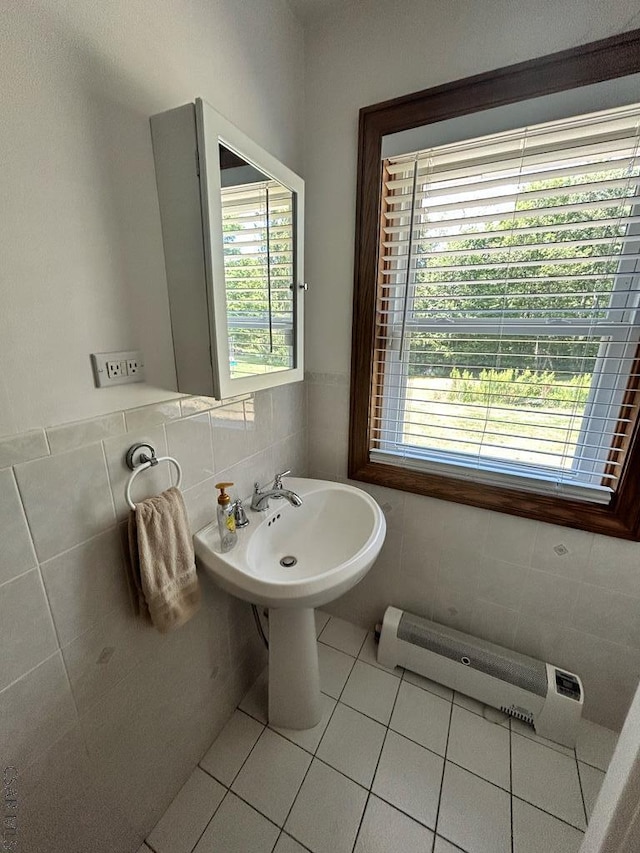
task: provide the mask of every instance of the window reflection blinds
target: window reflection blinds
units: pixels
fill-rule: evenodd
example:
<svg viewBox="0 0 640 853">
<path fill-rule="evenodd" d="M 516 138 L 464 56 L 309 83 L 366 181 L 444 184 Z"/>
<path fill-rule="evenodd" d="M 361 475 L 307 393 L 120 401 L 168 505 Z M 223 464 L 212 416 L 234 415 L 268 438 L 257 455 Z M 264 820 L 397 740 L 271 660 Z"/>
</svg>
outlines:
<svg viewBox="0 0 640 853">
<path fill-rule="evenodd" d="M 291 367 L 293 351 L 293 285 L 294 255 L 293 232 L 293 192 L 275 181 L 255 183 L 222 188 L 223 245 L 226 297 L 232 372 L 260 372 L 260 366 Z"/>
</svg>

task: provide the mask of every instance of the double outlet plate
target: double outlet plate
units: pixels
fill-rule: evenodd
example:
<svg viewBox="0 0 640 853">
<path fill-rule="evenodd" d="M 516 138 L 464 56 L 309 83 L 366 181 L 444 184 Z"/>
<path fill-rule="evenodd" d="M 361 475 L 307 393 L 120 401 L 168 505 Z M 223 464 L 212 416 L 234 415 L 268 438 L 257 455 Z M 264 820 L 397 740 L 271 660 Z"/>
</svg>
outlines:
<svg viewBox="0 0 640 853">
<path fill-rule="evenodd" d="M 144 366 L 143 355 L 141 351 L 121 351 L 123 352 L 99 353 L 91 354 L 91 359 L 96 387 L 106 387 L 144 381 Z"/>
</svg>

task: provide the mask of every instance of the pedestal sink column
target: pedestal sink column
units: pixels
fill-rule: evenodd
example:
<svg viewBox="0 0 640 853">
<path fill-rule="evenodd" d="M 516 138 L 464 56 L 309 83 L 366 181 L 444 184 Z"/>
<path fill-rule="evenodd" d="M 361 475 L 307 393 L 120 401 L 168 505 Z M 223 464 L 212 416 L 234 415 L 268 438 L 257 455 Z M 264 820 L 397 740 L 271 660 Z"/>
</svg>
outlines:
<svg viewBox="0 0 640 853">
<path fill-rule="evenodd" d="M 269 722 L 274 726 L 296 729 L 312 728 L 319 723 L 321 714 L 320 684 L 314 612 L 314 608 L 282 608 L 269 610 Z"/>
</svg>

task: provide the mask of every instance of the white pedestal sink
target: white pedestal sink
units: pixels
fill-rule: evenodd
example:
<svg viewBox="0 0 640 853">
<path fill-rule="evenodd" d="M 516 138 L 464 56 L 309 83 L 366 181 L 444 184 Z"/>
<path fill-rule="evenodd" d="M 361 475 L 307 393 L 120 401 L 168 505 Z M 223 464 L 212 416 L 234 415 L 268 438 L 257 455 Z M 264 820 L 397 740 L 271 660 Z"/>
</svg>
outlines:
<svg viewBox="0 0 640 853">
<path fill-rule="evenodd" d="M 293 507 L 284 499 L 272 499 L 268 510 L 263 513 L 249 512 L 250 526 L 238 532 L 238 545 L 229 553 L 221 553 L 217 526 L 214 522 L 194 535 L 195 552 L 199 562 L 225 590 L 243 599 L 269 608 L 269 721 L 276 726 L 298 729 L 311 728 L 319 722 L 321 714 L 319 674 L 315 629 L 314 609 L 338 597 L 362 579 L 378 556 L 386 534 L 385 518 L 378 504 L 364 491 L 344 484 L 301 478 L 287 478 L 285 488 L 297 493 L 303 500 L 302 507 Z"/>
</svg>

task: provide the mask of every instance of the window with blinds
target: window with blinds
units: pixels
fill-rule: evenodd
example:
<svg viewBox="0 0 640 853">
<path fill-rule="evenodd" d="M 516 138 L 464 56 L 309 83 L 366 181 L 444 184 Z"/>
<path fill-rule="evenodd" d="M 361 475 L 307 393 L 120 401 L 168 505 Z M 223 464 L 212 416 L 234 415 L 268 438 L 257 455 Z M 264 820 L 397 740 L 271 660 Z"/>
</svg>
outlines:
<svg viewBox="0 0 640 853">
<path fill-rule="evenodd" d="M 292 191 L 276 181 L 269 180 L 222 187 L 221 194 L 223 229 L 223 248 L 231 378 L 292 368 L 293 364 L 294 330 L 294 295 L 293 290 L 294 268 L 294 203 Z"/>
<path fill-rule="evenodd" d="M 384 161 L 370 441 L 370 460 L 530 491 L 607 504 L 616 490 L 637 411 L 640 271 L 640 105 L 593 114 L 437 147 Z"/>
</svg>

